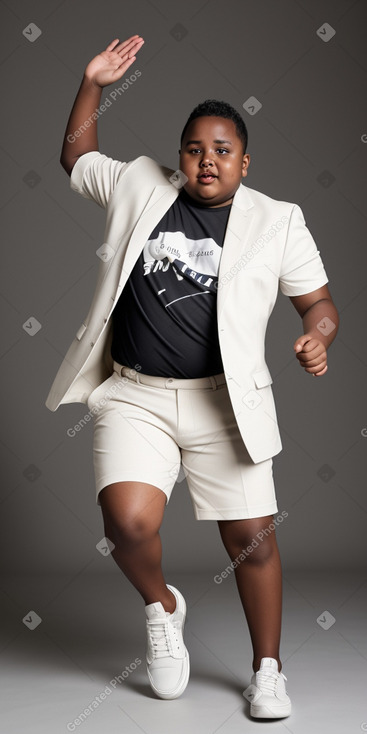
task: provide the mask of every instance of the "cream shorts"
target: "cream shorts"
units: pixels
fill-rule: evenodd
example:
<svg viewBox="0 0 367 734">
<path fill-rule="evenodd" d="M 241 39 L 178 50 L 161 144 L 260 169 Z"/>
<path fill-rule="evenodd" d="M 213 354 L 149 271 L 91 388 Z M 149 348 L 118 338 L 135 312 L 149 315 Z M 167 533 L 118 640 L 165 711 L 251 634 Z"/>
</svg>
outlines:
<svg viewBox="0 0 367 734">
<path fill-rule="evenodd" d="M 104 487 L 114 482 L 127 481 L 145 482 L 154 485 L 165 493 L 167 505 L 175 483 L 182 491 L 186 479 L 196 520 L 225 520 L 255 518 L 274 514 L 278 511 L 273 478 L 273 458 L 257 463 L 252 461 L 242 439 L 234 414 L 224 374 L 195 379 L 180 379 L 145 375 L 129 367 L 113 362 L 114 372 L 91 393 L 88 399 L 88 407 L 93 419 L 93 459 L 96 489 L 96 502 L 100 505 L 99 494 Z"/>
</svg>

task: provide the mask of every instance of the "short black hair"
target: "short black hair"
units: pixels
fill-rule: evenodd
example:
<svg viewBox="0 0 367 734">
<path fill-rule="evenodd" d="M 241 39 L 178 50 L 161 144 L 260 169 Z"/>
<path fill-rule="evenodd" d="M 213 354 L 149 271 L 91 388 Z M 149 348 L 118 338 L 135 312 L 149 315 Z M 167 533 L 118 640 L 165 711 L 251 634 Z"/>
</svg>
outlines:
<svg viewBox="0 0 367 734">
<path fill-rule="evenodd" d="M 191 113 L 182 131 L 180 140 L 181 144 L 187 128 L 191 121 L 197 117 L 206 116 L 216 116 L 231 119 L 235 125 L 237 134 L 241 141 L 243 146 L 243 152 L 246 152 L 248 141 L 248 133 L 246 125 L 240 114 L 229 103 L 213 99 L 208 99 L 203 102 L 198 104 Z"/>
</svg>

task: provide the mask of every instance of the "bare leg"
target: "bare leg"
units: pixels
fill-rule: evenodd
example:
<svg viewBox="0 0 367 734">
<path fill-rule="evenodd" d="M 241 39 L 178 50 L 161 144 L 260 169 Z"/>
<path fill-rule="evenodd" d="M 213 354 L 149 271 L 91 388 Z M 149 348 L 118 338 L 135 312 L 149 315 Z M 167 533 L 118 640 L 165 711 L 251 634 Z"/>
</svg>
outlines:
<svg viewBox="0 0 367 734">
<path fill-rule="evenodd" d="M 112 556 L 119 567 L 139 592 L 147 605 L 160 600 L 166 612 L 172 613 L 176 607 L 175 597 L 166 585 L 161 568 L 162 549 L 159 531 L 162 522 L 166 500 L 166 496 L 163 491 L 153 485 L 140 482 L 123 481 L 107 485 L 100 493 L 100 501 L 104 522 L 105 534 L 115 545 Z"/>
<path fill-rule="evenodd" d="M 218 521 L 219 530 L 225 547 L 233 562 L 255 539 L 259 544 L 237 566 L 234 571 L 238 590 L 249 628 L 253 649 L 253 667 L 254 673 L 259 669 L 261 657 L 271 657 L 277 660 L 280 673 L 282 666 L 279 655 L 281 627 L 282 601 L 282 575 L 280 558 L 274 529 L 260 541 L 256 536 L 261 531 L 269 527 L 273 520 L 273 516 L 243 520 L 230 520 Z"/>
</svg>

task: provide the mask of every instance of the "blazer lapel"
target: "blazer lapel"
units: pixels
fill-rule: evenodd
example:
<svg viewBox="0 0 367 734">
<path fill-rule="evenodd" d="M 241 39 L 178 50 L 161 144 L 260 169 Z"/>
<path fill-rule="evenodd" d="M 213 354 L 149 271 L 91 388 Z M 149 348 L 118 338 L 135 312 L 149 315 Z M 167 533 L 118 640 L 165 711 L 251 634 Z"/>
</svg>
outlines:
<svg viewBox="0 0 367 734">
<path fill-rule="evenodd" d="M 234 196 L 225 234 L 218 275 L 218 284 L 226 274 L 231 273 L 231 269 L 239 259 L 250 235 L 250 230 L 253 217 L 254 205 L 253 201 L 247 188 L 241 184 L 237 190 Z M 224 305 L 224 303 L 230 289 L 229 285 L 230 281 L 223 286 L 218 288 L 217 303 L 217 317 L 219 321 Z"/>
<path fill-rule="evenodd" d="M 153 229 L 176 199 L 180 191 L 172 184 L 168 183 L 167 185 L 157 185 L 154 189 L 135 227 L 129 242 L 124 262 L 123 271 L 126 275 L 126 280 L 131 272 L 141 251 L 144 244 L 148 239 Z"/>
<path fill-rule="evenodd" d="M 131 236 L 120 275 L 117 291 L 122 289 L 130 274 L 142 249 L 143 244 L 149 237 L 153 229 L 176 199 L 180 191 L 170 181 L 168 184 L 158 185 L 154 188 L 150 197 L 137 223 Z M 226 229 L 218 275 L 218 281 L 227 274 L 239 259 L 244 246 L 248 240 L 254 205 L 248 189 L 241 184 L 235 193 Z M 219 320 L 229 289 L 228 284 L 227 287 L 219 288 L 217 296 L 217 311 Z"/>
</svg>

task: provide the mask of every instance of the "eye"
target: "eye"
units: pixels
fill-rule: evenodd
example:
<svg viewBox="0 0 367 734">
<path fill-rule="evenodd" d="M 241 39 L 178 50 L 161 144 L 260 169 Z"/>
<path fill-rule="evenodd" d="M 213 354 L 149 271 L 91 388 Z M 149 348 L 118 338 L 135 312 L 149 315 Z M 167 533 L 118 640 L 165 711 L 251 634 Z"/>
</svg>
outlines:
<svg viewBox="0 0 367 734">
<path fill-rule="evenodd" d="M 229 150 L 225 148 L 219 148 L 218 147 L 217 152 L 219 152 L 229 153 Z M 200 149 L 198 148 L 194 148 L 196 149 L 191 149 L 187 152 L 191 153 L 189 154 L 193 153 L 200 152 Z"/>
</svg>

